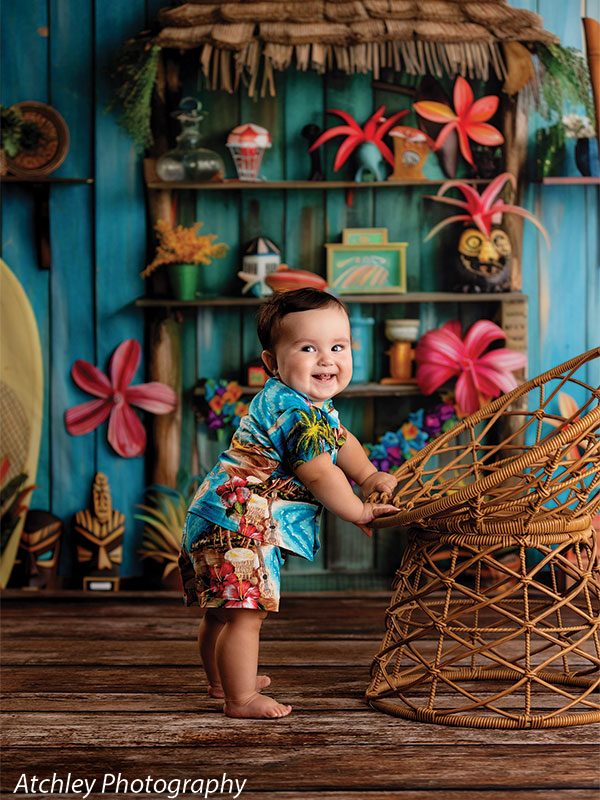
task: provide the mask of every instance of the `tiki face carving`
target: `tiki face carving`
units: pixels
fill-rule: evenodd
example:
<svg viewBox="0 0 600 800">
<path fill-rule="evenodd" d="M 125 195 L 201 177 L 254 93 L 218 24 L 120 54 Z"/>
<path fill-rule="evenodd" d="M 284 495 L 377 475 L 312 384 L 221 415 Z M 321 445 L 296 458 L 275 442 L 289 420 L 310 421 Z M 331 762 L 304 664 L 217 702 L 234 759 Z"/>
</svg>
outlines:
<svg viewBox="0 0 600 800">
<path fill-rule="evenodd" d="M 458 272 L 463 283 L 462 287 L 464 291 L 506 291 L 509 287 L 510 272 L 512 265 L 512 247 L 509 237 L 503 229 L 497 227 L 492 229 L 489 238 L 476 228 L 467 228 L 462 232 L 458 245 Z"/>
<path fill-rule="evenodd" d="M 49 588 L 56 580 L 62 530 L 62 523 L 59 518 L 45 511 L 32 510 L 28 512 L 19 546 L 11 579 L 11 585 L 40 589 Z"/>
<path fill-rule="evenodd" d="M 99 521 L 104 523 L 110 518 L 112 510 L 112 500 L 107 478 L 103 473 L 97 473 L 95 477 L 92 489 L 92 497 L 94 514 Z"/>
<path fill-rule="evenodd" d="M 89 578 L 100 578 L 111 582 L 110 586 L 117 586 L 122 558 L 122 543 L 124 531 L 125 517 L 122 513 L 113 509 L 109 485 L 106 476 L 97 472 L 92 487 L 91 509 L 75 513 L 75 527 L 77 550 L 77 558 L 84 582 L 84 588 L 88 588 Z"/>
</svg>

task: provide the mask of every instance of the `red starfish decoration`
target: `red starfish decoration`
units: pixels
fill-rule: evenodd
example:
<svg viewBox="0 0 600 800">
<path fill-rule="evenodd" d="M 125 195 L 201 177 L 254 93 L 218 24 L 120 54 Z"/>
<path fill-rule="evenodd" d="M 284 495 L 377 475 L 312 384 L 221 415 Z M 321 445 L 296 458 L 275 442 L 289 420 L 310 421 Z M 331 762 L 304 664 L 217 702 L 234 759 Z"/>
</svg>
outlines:
<svg viewBox="0 0 600 800">
<path fill-rule="evenodd" d="M 388 162 L 394 167 L 394 158 L 390 149 L 383 141 L 383 136 L 388 132 L 398 119 L 408 114 L 408 110 L 401 111 L 394 114 L 388 119 L 382 122 L 380 121 L 385 111 L 385 106 L 382 105 L 375 111 L 362 128 L 350 114 L 338 109 L 328 109 L 326 113 L 333 113 L 345 120 L 347 124 L 333 127 L 321 134 L 309 148 L 309 153 L 335 136 L 340 135 L 348 136 L 340 146 L 335 157 L 333 168 L 335 172 L 342 166 L 357 146 L 368 141 L 374 143 Z"/>
</svg>

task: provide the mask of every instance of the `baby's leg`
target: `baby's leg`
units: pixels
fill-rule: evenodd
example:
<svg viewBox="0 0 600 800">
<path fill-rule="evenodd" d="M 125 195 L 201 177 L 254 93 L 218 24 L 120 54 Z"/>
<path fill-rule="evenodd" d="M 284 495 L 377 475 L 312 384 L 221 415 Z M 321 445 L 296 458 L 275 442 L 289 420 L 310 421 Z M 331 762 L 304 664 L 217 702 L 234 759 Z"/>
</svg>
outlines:
<svg viewBox="0 0 600 800">
<path fill-rule="evenodd" d="M 224 713 L 229 716 L 251 718 L 272 718 L 285 716 L 291 712 L 291 706 L 278 703 L 272 698 L 259 694 L 256 690 L 260 629 L 267 612 L 251 609 L 218 609 L 218 616 L 227 622 L 216 640 L 216 661 L 225 696 Z"/>
<path fill-rule="evenodd" d="M 200 624 L 198 634 L 198 641 L 201 660 L 206 673 L 208 684 L 208 695 L 217 698 L 224 698 L 225 696 L 216 660 L 216 642 L 226 623 L 224 619 L 219 618 L 217 610 L 209 608 Z M 260 691 L 268 686 L 272 682 L 267 675 L 261 675 L 256 677 L 255 687 L 256 691 Z"/>
</svg>

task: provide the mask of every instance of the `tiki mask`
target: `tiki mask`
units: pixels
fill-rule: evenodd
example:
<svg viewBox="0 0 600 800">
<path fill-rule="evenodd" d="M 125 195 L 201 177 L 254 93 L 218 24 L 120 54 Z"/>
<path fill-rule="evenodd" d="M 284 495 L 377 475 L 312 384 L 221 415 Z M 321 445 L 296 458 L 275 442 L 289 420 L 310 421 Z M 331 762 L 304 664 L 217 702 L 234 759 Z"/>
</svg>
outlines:
<svg viewBox="0 0 600 800">
<path fill-rule="evenodd" d="M 509 238 L 505 231 L 498 227 L 492 227 L 489 238 L 476 228 L 469 227 L 462 232 L 458 245 L 458 255 L 457 268 L 461 282 L 458 288 L 463 291 L 473 291 L 496 292 L 510 290 L 510 275 L 512 264 L 512 246 Z"/>
<path fill-rule="evenodd" d="M 118 589 L 120 566 L 122 559 L 122 543 L 124 532 L 125 517 L 121 512 L 113 510 L 109 485 L 106 476 L 101 473 L 96 473 L 92 489 L 92 508 L 75 513 L 75 526 L 77 550 L 77 559 L 83 579 L 83 588 L 98 591 L 113 591 Z"/>
<path fill-rule="evenodd" d="M 29 510 L 26 517 L 11 578 L 11 585 L 33 589 L 55 588 L 62 530 L 62 521 L 56 516 L 48 512 L 39 510 Z"/>
</svg>

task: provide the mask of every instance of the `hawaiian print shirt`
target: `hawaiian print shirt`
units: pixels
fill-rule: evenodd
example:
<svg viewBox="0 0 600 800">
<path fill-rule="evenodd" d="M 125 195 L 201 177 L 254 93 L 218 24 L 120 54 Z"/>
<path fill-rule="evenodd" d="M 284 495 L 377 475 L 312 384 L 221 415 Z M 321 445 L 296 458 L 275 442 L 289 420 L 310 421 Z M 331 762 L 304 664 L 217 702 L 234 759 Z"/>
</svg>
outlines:
<svg viewBox="0 0 600 800">
<path fill-rule="evenodd" d="M 312 561 L 319 548 L 318 529 L 322 506 L 293 473 L 297 467 L 323 453 L 330 453 L 335 464 L 338 451 L 347 437 L 330 399 L 320 408 L 312 404 L 308 397 L 271 378 L 260 393 L 251 402 L 248 415 L 244 417 L 232 440 L 230 448 L 221 454 L 217 463 L 200 486 L 190 507 L 184 533 L 184 547 L 189 551 L 194 548 L 194 528 L 200 530 L 202 525 L 194 526 L 192 514 L 255 540 L 257 544 L 275 545 Z"/>
</svg>

